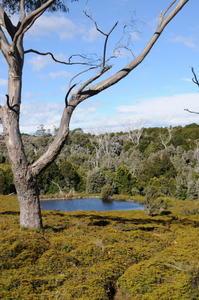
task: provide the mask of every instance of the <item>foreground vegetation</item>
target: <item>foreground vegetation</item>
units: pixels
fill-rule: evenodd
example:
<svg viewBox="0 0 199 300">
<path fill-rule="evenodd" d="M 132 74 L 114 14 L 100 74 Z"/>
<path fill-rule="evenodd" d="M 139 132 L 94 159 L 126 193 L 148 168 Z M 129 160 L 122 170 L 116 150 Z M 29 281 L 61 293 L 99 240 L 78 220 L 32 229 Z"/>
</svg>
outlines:
<svg viewBox="0 0 199 300">
<path fill-rule="evenodd" d="M 20 230 L 18 222 L 19 215 L 16 197 L 0 196 L 0 203 L 0 299 L 27 299 L 102 300 L 111 299 L 120 300 L 139 299 L 156 300 L 160 299 L 193 300 L 199 298 L 199 253 L 198 249 L 199 239 L 199 201 L 176 201 L 169 198 L 169 209 L 171 213 L 166 216 L 149 217 L 146 213 L 141 211 L 113 212 L 76 212 L 72 213 L 52 212 L 44 212 L 44 230 L 38 232 L 34 231 Z"/>
</svg>

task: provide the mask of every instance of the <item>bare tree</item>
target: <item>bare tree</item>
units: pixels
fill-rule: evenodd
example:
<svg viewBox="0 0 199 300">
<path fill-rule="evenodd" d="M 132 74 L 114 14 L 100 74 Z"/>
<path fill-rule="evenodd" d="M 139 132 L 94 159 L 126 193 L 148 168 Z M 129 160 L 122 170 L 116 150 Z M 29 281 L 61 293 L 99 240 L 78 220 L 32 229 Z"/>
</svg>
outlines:
<svg viewBox="0 0 199 300">
<path fill-rule="evenodd" d="M 133 144 L 136 149 L 139 145 L 140 141 L 140 140 L 142 136 L 144 128 L 138 128 L 140 129 L 129 130 L 128 133 L 128 137 L 129 139 Z"/>
<path fill-rule="evenodd" d="M 164 134 L 160 133 L 159 135 L 161 142 L 164 147 L 165 150 L 167 150 L 169 144 L 172 138 L 172 133 L 173 129 L 170 125 L 170 127 L 166 128 L 167 134 Z"/>
<path fill-rule="evenodd" d="M 105 39 L 102 51 L 103 55 L 100 64 L 92 66 L 90 63 L 89 68 L 98 68 L 97 74 L 89 78 L 80 86 L 76 84 L 70 87 L 65 98 L 65 105 L 62 116 L 59 129 L 53 141 L 49 146 L 47 150 L 41 157 L 31 164 L 28 163 L 25 153 L 19 127 L 19 122 L 21 101 L 22 79 L 24 60 L 24 55 L 30 52 L 34 52 L 39 55 L 44 55 L 44 54 L 36 50 L 24 50 L 24 37 L 26 33 L 34 24 L 37 19 L 49 8 L 57 2 L 56 0 L 36 1 L 38 5 L 31 11 L 27 6 L 29 1 L 20 0 L 15 2 L 19 5 L 19 18 L 17 26 L 13 24 L 10 17 L 6 12 L 6 7 L 0 3 L 0 49 L 7 63 L 8 69 L 8 92 L 5 105 L 0 108 L 0 114 L 3 126 L 5 140 L 12 169 L 20 207 L 20 223 L 21 227 L 30 228 L 42 228 L 42 221 L 40 209 L 39 195 L 37 183 L 37 177 L 57 156 L 61 150 L 68 136 L 70 120 L 73 112 L 78 105 L 87 99 L 109 88 L 131 73 L 145 58 L 156 43 L 163 31 L 169 23 L 181 10 L 190 0 L 175 0 L 160 14 L 157 27 L 154 33 L 141 53 L 128 64 L 111 76 L 97 83 L 96 82 L 111 68 L 107 62 L 107 47 L 108 39 L 115 27 L 116 23 L 108 33 L 104 32 L 97 27 Z M 71 65 L 72 57 L 65 64 Z M 51 58 L 55 60 L 53 54 L 48 52 Z M 76 86 L 75 92 L 72 95 L 72 90 Z M 5 1 L 6 5 L 8 5 L 10 1 Z M 76 63 L 82 63 L 82 59 L 81 61 Z"/>
</svg>

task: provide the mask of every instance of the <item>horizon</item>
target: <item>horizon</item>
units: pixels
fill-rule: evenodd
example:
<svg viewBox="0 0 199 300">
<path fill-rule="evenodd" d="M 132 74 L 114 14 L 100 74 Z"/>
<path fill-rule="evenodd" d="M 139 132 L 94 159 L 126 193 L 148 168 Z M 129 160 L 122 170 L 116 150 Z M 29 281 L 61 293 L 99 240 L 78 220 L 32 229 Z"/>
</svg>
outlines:
<svg viewBox="0 0 199 300">
<path fill-rule="evenodd" d="M 98 128 L 119 128 L 130 127 L 135 128 L 155 126 L 170 126 L 185 125 L 191 123 L 198 123 L 198 116 L 188 113 L 184 109 L 199 110 L 199 99 L 198 88 L 192 81 L 191 67 L 194 66 L 197 75 L 199 68 L 198 63 L 199 45 L 198 41 L 199 29 L 197 24 L 199 3 L 193 0 L 178 14 L 163 33 L 157 43 L 143 63 L 126 78 L 106 91 L 81 104 L 74 113 L 71 124 L 71 129 L 78 127 L 88 130 L 94 130 Z M 64 59 L 75 53 L 96 53 L 100 56 L 103 46 L 103 40 L 90 20 L 83 15 L 83 10 L 88 10 L 104 31 L 109 31 L 117 19 L 119 24 L 111 36 L 108 49 L 110 56 L 115 46 L 121 43 L 127 43 L 127 39 L 134 54 L 138 55 L 155 29 L 158 14 L 168 5 L 169 1 L 161 1 L 165 4 L 153 0 L 148 3 L 136 0 L 132 1 L 128 0 L 123 1 L 113 0 L 97 3 L 89 0 L 70 4 L 70 10 L 68 14 L 61 13 L 45 14 L 39 18 L 25 38 L 26 49 L 32 48 L 42 51 L 51 51 L 60 59 Z M 39 125 L 44 123 L 51 129 L 58 127 L 62 111 L 64 107 L 64 98 L 71 79 L 82 68 L 72 67 L 66 68 L 65 66 L 54 63 L 50 58 L 33 54 L 27 54 L 25 60 L 24 81 L 22 97 L 21 120 L 21 132 L 33 133 Z M 6 65 L 1 57 L 2 68 L 0 74 L 0 105 L 5 102 L 7 80 Z M 118 53 L 119 58 L 113 61 L 113 72 L 133 59 L 131 53 L 119 48 Z M 124 24 L 128 25 L 126 36 L 121 38 Z M 107 8 L 107 14 L 104 16 L 104 4 Z M 86 75 L 76 81 L 85 80 Z"/>
</svg>

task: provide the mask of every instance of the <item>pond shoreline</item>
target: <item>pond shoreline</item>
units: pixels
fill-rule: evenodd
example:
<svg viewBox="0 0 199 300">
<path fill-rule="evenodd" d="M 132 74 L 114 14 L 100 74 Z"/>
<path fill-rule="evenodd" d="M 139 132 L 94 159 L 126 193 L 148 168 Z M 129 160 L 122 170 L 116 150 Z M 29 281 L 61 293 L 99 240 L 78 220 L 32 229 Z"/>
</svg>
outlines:
<svg viewBox="0 0 199 300">
<path fill-rule="evenodd" d="M 87 193 L 82 194 L 76 193 L 78 194 L 70 194 L 60 195 L 56 195 L 56 197 L 53 195 L 42 195 L 40 198 L 41 201 L 48 201 L 65 200 L 82 199 L 83 202 L 85 198 L 86 199 L 101 199 L 101 194 L 85 194 Z M 126 201 L 130 202 L 132 201 L 135 203 L 142 204 L 143 206 L 144 202 L 144 197 L 139 195 L 134 196 L 124 195 L 120 194 L 122 195 L 113 195 L 110 199 L 110 201 Z"/>
<path fill-rule="evenodd" d="M 70 194 L 66 194 L 62 195 L 58 194 L 54 195 L 42 195 L 40 196 L 40 200 L 45 201 L 47 201 L 52 200 L 50 201 L 59 200 L 64 200 L 77 199 L 92 198 L 100 199 L 101 198 L 101 194 L 90 194 L 82 193 L 84 194 L 76 193 L 72 193 Z M 131 201 L 142 204 L 144 203 L 144 197 L 139 195 L 133 196 L 126 195 L 122 194 L 117 194 L 119 195 L 113 195 L 110 199 L 110 200 L 115 201 Z"/>
</svg>

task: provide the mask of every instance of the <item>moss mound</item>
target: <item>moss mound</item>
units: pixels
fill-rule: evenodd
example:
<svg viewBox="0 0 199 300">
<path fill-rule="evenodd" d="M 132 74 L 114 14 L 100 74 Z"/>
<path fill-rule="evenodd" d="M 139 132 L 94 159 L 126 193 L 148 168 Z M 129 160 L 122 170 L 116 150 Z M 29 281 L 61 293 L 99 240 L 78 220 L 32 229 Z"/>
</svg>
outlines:
<svg viewBox="0 0 199 300">
<path fill-rule="evenodd" d="M 85 213 L 79 212 L 73 213 L 47 212 L 43 213 L 44 225 L 44 230 L 39 232 L 20 230 L 18 222 L 19 216 L 16 198 L 1 196 L 0 204 L 0 299 L 28 299 L 100 300 L 151 299 L 199 299 L 199 254 L 198 250 L 199 234 L 198 230 L 199 224 L 199 218 L 197 213 L 199 202 L 176 202 L 172 200 L 171 215 L 150 217 L 143 212 L 130 211 L 126 212 L 104 212 L 99 213 L 89 212 Z"/>
</svg>

